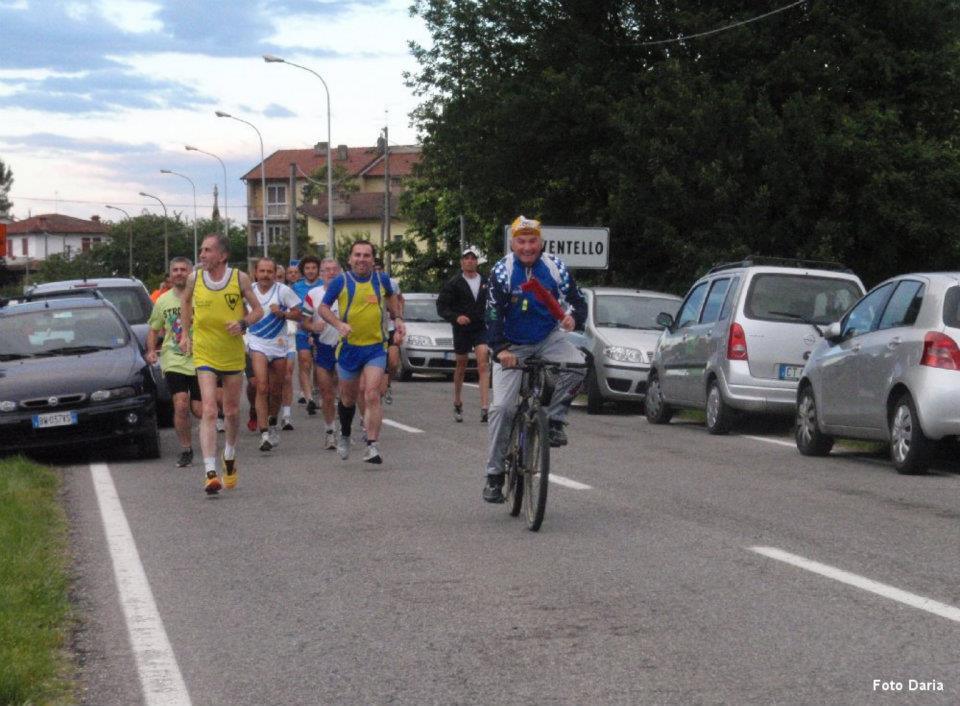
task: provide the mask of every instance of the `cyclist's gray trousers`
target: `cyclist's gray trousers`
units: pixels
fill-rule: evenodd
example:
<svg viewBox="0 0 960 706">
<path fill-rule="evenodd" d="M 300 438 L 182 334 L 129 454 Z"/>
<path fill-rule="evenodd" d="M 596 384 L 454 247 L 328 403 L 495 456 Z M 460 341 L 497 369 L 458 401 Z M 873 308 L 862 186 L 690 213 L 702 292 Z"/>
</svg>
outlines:
<svg viewBox="0 0 960 706">
<path fill-rule="evenodd" d="M 493 387 L 492 403 L 489 414 L 487 475 L 503 473 L 504 457 L 509 440 L 510 428 L 517 404 L 522 375 L 522 371 L 515 369 L 505 369 L 498 363 L 494 363 L 492 379 Z M 512 345 L 510 349 L 521 360 L 534 354 L 550 362 L 575 363 L 584 363 L 583 355 L 569 340 L 563 330 L 557 329 L 539 344 Z M 551 402 L 546 410 L 550 421 L 562 421 L 567 413 L 571 396 L 579 386 L 584 376 L 584 370 L 562 370 L 558 376 Z"/>
</svg>

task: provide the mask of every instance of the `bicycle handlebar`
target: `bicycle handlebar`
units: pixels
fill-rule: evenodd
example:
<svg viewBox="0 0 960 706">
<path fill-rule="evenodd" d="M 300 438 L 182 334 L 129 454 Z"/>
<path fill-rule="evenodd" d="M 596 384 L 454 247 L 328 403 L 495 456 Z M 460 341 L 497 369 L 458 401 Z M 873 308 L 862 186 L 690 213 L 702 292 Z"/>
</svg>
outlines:
<svg viewBox="0 0 960 706">
<path fill-rule="evenodd" d="M 522 360 L 518 363 L 517 368 L 528 371 L 534 371 L 540 368 L 550 367 L 562 370 L 567 369 L 583 369 L 588 367 L 587 363 L 561 362 L 549 361 L 535 356 L 531 356 Z"/>
</svg>

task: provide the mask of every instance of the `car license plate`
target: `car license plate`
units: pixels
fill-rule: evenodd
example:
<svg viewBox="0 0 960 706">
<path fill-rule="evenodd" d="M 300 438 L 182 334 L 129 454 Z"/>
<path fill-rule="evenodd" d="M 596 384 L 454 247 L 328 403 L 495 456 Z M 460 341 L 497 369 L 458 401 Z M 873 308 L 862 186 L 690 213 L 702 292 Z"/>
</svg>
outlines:
<svg viewBox="0 0 960 706">
<path fill-rule="evenodd" d="M 58 412 L 35 415 L 32 418 L 33 429 L 38 429 L 63 426 L 76 425 L 78 421 L 76 412 L 68 411 Z"/>
<path fill-rule="evenodd" d="M 782 380 L 789 380 L 796 381 L 800 379 L 803 371 L 803 366 L 792 365 L 788 364 L 780 364 L 779 367 L 778 377 Z"/>
</svg>

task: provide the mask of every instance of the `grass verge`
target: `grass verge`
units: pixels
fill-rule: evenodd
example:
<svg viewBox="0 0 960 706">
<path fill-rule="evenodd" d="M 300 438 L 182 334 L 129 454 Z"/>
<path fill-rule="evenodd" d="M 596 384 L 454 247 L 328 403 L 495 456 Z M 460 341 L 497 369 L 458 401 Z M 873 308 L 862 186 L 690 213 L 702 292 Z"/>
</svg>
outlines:
<svg viewBox="0 0 960 706">
<path fill-rule="evenodd" d="M 0 459 L 0 704 L 68 704 L 72 699 L 69 676 L 70 662 L 66 648 L 69 637 L 69 618 L 67 536 L 66 518 L 56 498 L 60 480 L 54 471 L 20 457 Z"/>
</svg>

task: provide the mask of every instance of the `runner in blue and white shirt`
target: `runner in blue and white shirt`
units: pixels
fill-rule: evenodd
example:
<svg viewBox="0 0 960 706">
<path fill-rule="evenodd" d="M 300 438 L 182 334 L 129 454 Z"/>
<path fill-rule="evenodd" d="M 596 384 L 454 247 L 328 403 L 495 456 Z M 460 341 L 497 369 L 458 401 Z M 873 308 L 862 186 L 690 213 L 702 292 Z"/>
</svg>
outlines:
<svg viewBox="0 0 960 706">
<path fill-rule="evenodd" d="M 256 283 L 252 289 L 264 312 L 260 320 L 248 328 L 247 344 L 256 383 L 256 400 L 257 418 L 261 434 L 260 451 L 268 451 L 279 445 L 280 438 L 277 417 L 281 404 L 283 383 L 287 365 L 287 320 L 300 321 L 300 298 L 288 287 L 275 281 L 276 264 L 271 258 L 261 258 L 256 265 Z"/>
<path fill-rule="evenodd" d="M 319 306 L 326 292 L 326 286 L 340 274 L 341 269 L 338 262 L 331 258 L 326 258 L 321 261 L 320 270 L 321 284 L 311 289 L 304 298 L 302 328 L 313 334 L 315 372 L 316 382 L 320 392 L 322 412 L 325 424 L 325 449 L 336 449 L 337 441 L 335 428 L 336 414 L 336 347 L 339 342 L 339 334 L 335 328 L 323 321 L 319 314 Z M 335 302 L 330 309 L 339 317 L 338 306 Z"/>
</svg>

